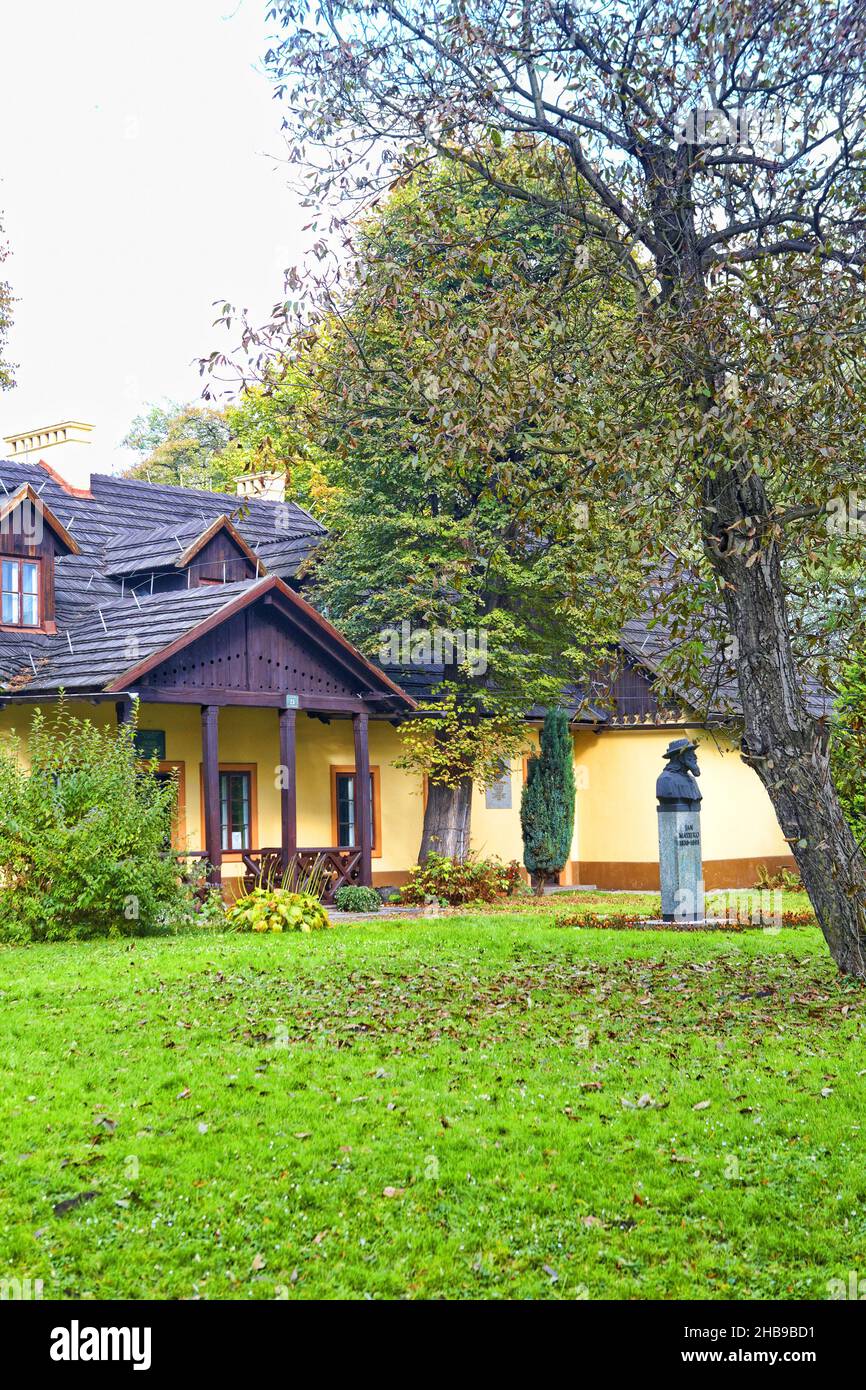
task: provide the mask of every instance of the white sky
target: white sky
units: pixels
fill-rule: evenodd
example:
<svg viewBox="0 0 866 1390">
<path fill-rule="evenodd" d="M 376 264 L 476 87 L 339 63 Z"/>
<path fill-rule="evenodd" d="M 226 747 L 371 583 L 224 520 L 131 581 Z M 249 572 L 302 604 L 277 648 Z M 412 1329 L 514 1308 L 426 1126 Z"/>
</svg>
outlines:
<svg viewBox="0 0 866 1390">
<path fill-rule="evenodd" d="M 37 3 L 0 4 L 0 207 L 12 253 L 1 270 L 19 300 L 7 355 L 17 365 L 17 387 L 0 395 L 0 436 L 74 417 L 95 424 L 94 467 L 117 468 L 134 457 L 116 450 L 132 419 L 149 401 L 197 399 L 202 385 L 193 358 L 235 345 L 224 331 L 213 328 L 214 300 L 229 299 L 263 317 L 281 293 L 283 267 L 298 260 L 309 238 L 300 231 L 310 216 L 287 187 L 278 105 L 259 66 L 267 38 L 264 0 L 41 0 Z"/>
</svg>

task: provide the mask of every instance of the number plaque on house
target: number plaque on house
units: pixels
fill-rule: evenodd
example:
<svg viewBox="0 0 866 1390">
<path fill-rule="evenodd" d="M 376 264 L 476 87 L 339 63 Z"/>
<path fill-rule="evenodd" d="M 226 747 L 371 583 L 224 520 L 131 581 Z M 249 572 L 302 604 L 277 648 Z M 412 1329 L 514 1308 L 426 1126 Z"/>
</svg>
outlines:
<svg viewBox="0 0 866 1390">
<path fill-rule="evenodd" d="M 702 868 L 700 821 L 700 804 L 702 795 L 695 779 L 700 775 L 695 752 L 696 744 L 687 738 L 672 741 L 664 754 L 668 764 L 657 780 L 656 793 L 658 801 L 659 862 L 663 920 L 671 921 L 695 921 L 704 919 L 704 896 Z"/>
<path fill-rule="evenodd" d="M 299 698 L 297 694 L 286 694 L 285 699 L 285 707 L 288 709 L 297 709 L 299 706 Z"/>
</svg>

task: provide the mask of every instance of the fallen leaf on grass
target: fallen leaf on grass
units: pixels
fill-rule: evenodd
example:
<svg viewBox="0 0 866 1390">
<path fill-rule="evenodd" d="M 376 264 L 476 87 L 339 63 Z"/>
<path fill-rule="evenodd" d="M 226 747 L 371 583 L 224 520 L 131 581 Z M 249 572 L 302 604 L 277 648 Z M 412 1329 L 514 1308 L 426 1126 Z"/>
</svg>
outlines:
<svg viewBox="0 0 866 1390">
<path fill-rule="evenodd" d="M 627 1109 L 664 1109 L 669 1105 L 669 1101 L 656 1101 L 649 1093 L 645 1093 L 640 1096 L 636 1102 L 626 1097 L 621 1098 L 621 1105 Z"/>
<path fill-rule="evenodd" d="M 254 1271 L 260 1271 L 266 1267 L 266 1258 L 259 1252 L 254 1258 L 251 1265 L 251 1269 Z"/>
<path fill-rule="evenodd" d="M 59 1216 L 63 1215 L 84 1203 L 95 1198 L 98 1194 L 94 1189 L 77 1194 L 76 1196 L 66 1199 L 60 1201 L 53 1206 L 53 1211 L 55 1215 Z"/>
<path fill-rule="evenodd" d="M 695 1111 L 699 1111 L 707 1109 L 711 1106 L 711 1100 L 704 1100 L 697 1103 L 691 1108 Z"/>
</svg>

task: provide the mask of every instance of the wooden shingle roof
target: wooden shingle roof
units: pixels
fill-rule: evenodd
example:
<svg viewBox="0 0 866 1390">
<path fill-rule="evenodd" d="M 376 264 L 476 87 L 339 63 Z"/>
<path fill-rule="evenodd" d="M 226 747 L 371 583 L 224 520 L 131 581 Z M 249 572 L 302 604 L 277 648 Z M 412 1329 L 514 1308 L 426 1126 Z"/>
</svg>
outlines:
<svg viewBox="0 0 866 1390">
<path fill-rule="evenodd" d="M 197 550 L 203 538 L 228 525 L 240 548 L 261 571 L 290 580 L 324 537 L 325 529 L 309 513 L 294 504 L 216 493 L 95 473 L 89 496 L 71 496 L 54 474 L 38 464 L 0 460 L 0 507 L 9 506 L 20 489 L 27 487 L 73 544 L 73 551 L 55 561 L 57 635 L 0 630 L 0 690 L 37 689 L 35 666 L 42 673 L 69 689 L 88 688 L 113 659 L 113 644 L 125 635 L 146 643 L 161 633 L 165 643 L 201 606 L 208 611 L 225 598 L 228 586 L 149 596 L 150 573 L 171 566 Z M 108 634 L 102 627 L 111 618 Z"/>
</svg>

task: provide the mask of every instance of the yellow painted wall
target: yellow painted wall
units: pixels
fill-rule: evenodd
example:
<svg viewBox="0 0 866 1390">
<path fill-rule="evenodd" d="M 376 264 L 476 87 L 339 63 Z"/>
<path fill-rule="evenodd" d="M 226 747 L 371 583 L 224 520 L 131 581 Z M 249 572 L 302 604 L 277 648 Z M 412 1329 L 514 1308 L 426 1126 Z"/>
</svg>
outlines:
<svg viewBox="0 0 866 1390">
<path fill-rule="evenodd" d="M 631 729 L 605 731 L 600 734 L 580 733 L 575 736 L 575 760 L 578 771 L 577 816 L 580 826 L 580 858 L 585 861 L 658 862 L 655 782 L 664 765 L 663 753 L 676 731 Z M 697 740 L 702 800 L 702 848 L 704 860 L 774 857 L 789 853 L 768 797 L 755 772 L 743 763 L 736 748 L 706 732 L 690 733 Z"/>
<path fill-rule="evenodd" d="M 334 719 L 329 725 L 300 714 L 297 723 L 297 791 L 298 843 L 303 846 L 332 845 L 331 766 L 351 767 L 355 764 L 352 721 Z M 375 876 L 407 869 L 417 860 L 423 821 L 422 782 L 392 765 L 399 751 L 398 733 L 389 723 L 371 721 L 369 728 L 370 766 L 380 768 L 382 853 L 373 857 Z M 277 775 L 279 752 L 277 710 L 225 706 L 219 713 L 219 762 L 256 765 L 259 848 L 280 845 L 280 808 Z M 201 803 L 201 721 L 198 705 L 143 705 L 138 716 L 140 728 L 166 731 L 166 760 L 185 764 L 185 848 L 204 849 Z M 33 706 L 21 705 L 0 710 L 0 740 L 15 728 L 24 742 L 22 752 L 26 762 L 26 742 Z M 105 726 L 116 724 L 114 702 L 95 703 L 69 702 L 70 712 Z M 226 878 L 239 874 L 242 866 L 228 860 L 224 870 Z M 46 703 L 46 714 L 54 707 Z"/>
<path fill-rule="evenodd" d="M 575 734 L 576 812 L 569 881 L 578 863 L 657 863 L 658 853 L 654 785 L 663 764 L 663 752 L 675 731 L 635 729 Z M 771 858 L 789 854 L 767 795 L 753 771 L 745 766 L 734 748 L 704 732 L 697 734 L 703 801 L 702 830 L 704 861 Z M 424 820 L 421 781 L 392 765 L 400 746 L 397 732 L 388 722 L 370 722 L 370 761 L 380 769 L 382 853 L 372 861 L 377 882 L 386 882 L 388 873 L 402 874 L 416 862 Z M 298 843 L 306 847 L 332 844 L 330 767 L 354 765 L 352 722 L 334 719 L 329 725 L 300 714 L 297 724 L 298 788 Z M 277 710 L 228 707 L 220 710 L 220 762 L 257 765 L 258 848 L 280 845 Z M 185 763 L 186 848 L 204 848 L 200 793 L 201 723 L 197 705 L 145 705 L 140 712 L 140 727 L 165 729 L 167 760 Z M 519 810 L 523 776 L 522 759 L 512 763 L 512 808 L 486 808 L 484 790 L 474 789 L 471 846 L 476 853 L 522 862 Z M 21 705 L 0 709 L 0 741 L 15 727 L 25 742 L 33 707 Z M 115 724 L 114 704 L 70 703 L 70 709 L 103 725 Z M 226 877 L 240 872 L 240 864 L 226 863 Z M 537 746 L 537 731 L 528 730 L 528 744 Z"/>
</svg>

